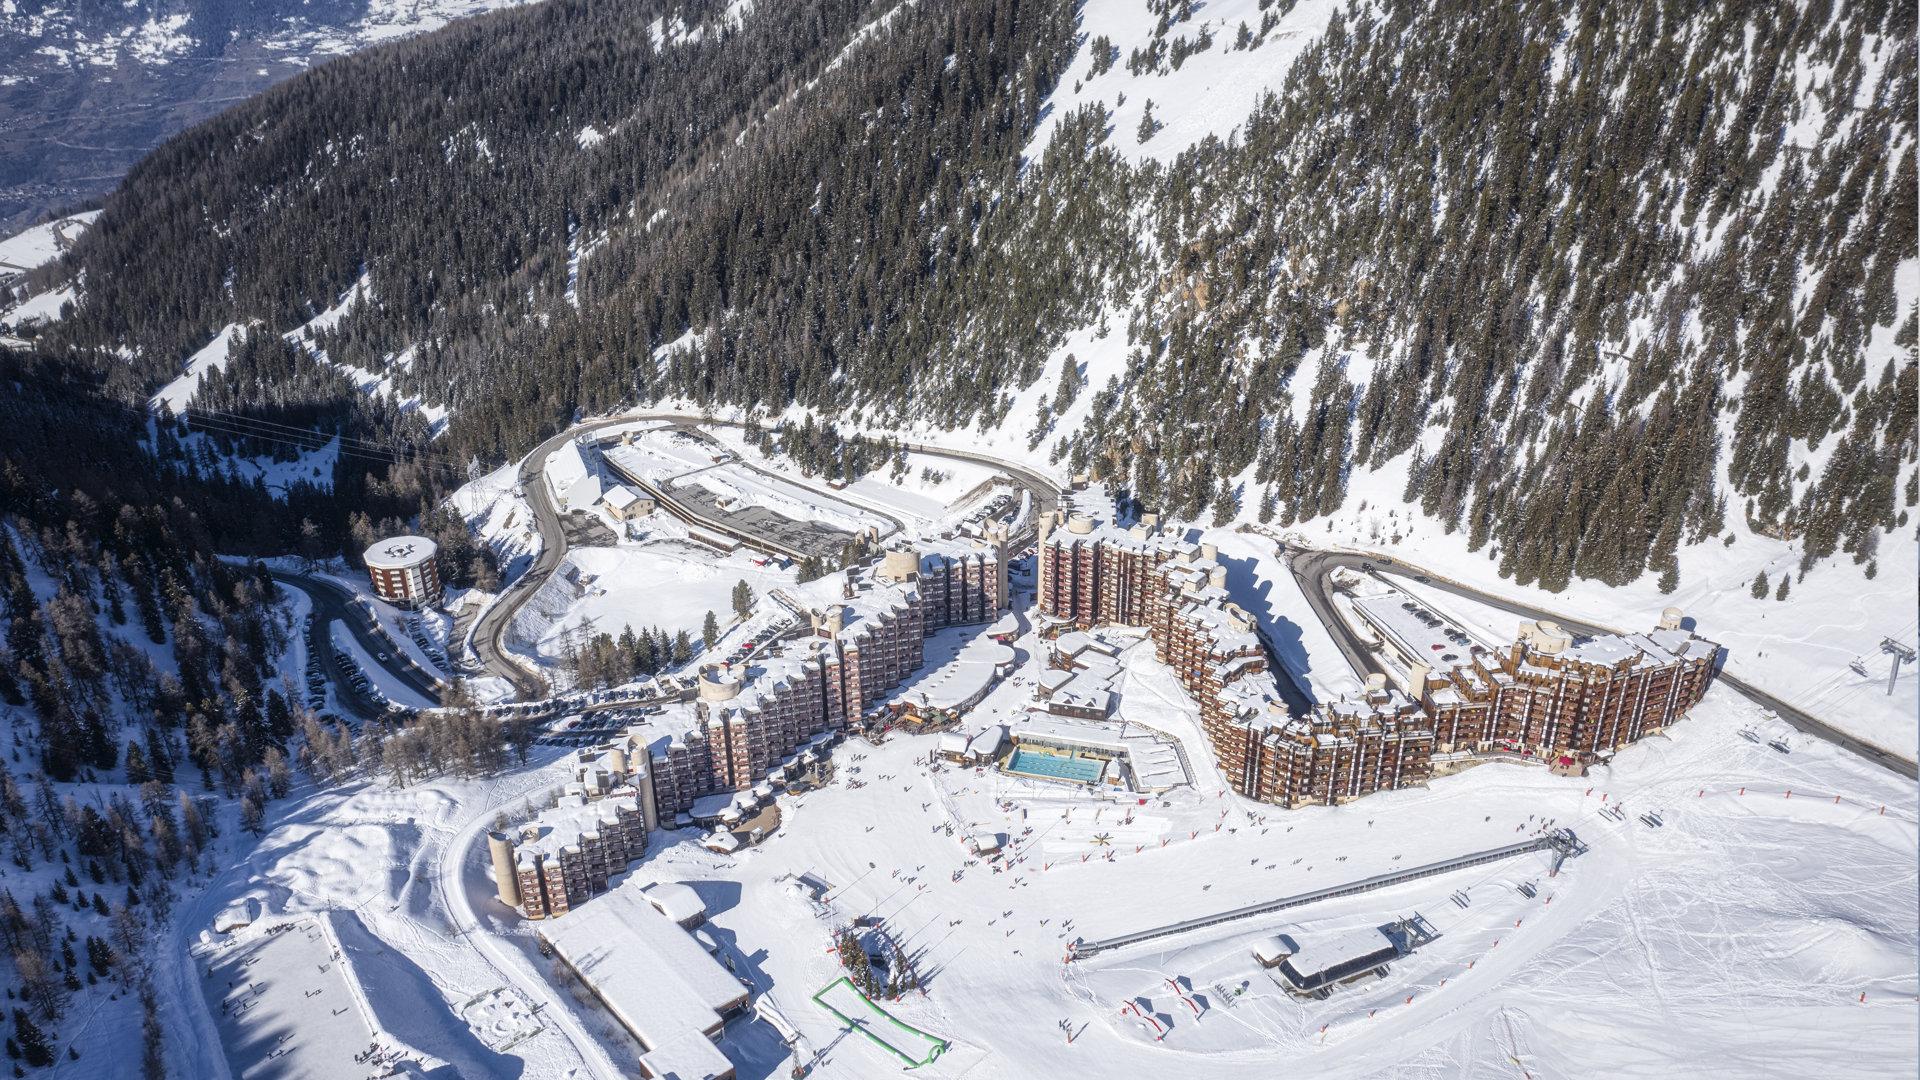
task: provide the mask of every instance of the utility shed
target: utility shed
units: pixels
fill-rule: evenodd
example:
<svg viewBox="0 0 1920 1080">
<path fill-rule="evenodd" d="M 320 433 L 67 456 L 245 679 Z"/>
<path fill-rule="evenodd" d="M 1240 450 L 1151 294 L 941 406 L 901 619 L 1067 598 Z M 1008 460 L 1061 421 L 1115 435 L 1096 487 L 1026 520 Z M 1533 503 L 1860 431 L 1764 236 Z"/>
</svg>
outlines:
<svg viewBox="0 0 1920 1080">
<path fill-rule="evenodd" d="M 576 908 L 567 918 L 544 923 L 536 931 L 648 1052 L 640 1059 L 644 1072 L 659 1080 L 726 1080 L 734 1076 L 734 1066 L 711 1040 L 720 1033 L 727 1017 L 748 1007 L 750 992 L 689 933 L 655 906 L 645 892 L 629 883 Z"/>
<path fill-rule="evenodd" d="M 1291 956 L 1279 962 L 1279 970 L 1300 993 L 1319 993 L 1340 982 L 1383 966 L 1399 956 L 1398 946 L 1378 927 L 1369 927 L 1307 938 L 1303 941 L 1293 936 L 1298 946 Z"/>
</svg>

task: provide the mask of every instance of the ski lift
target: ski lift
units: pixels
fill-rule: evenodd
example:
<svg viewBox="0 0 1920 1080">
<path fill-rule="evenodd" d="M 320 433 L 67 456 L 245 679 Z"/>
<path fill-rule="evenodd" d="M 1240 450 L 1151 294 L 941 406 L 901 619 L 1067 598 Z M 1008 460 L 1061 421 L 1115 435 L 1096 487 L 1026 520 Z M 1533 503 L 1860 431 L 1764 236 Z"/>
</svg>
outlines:
<svg viewBox="0 0 1920 1080">
<path fill-rule="evenodd" d="M 1865 677 L 1869 674 L 1862 657 L 1856 657 L 1848 665 L 1853 672 L 1858 676 Z"/>
</svg>

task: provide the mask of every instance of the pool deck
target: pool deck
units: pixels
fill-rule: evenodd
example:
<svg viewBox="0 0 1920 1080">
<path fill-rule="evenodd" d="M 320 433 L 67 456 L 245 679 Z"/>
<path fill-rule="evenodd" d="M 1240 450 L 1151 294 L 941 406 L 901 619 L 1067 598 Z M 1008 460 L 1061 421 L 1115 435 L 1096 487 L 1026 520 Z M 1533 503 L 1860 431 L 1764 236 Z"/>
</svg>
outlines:
<svg viewBox="0 0 1920 1080">
<path fill-rule="evenodd" d="M 1000 767 L 1001 771 L 1009 775 L 1046 781 L 1068 783 L 1084 786 L 1095 786 L 1106 773 L 1109 763 L 1103 759 L 1074 757 L 1017 748 Z M 1052 766 L 1052 770 L 1020 766 L 1038 762 L 1059 763 Z"/>
</svg>

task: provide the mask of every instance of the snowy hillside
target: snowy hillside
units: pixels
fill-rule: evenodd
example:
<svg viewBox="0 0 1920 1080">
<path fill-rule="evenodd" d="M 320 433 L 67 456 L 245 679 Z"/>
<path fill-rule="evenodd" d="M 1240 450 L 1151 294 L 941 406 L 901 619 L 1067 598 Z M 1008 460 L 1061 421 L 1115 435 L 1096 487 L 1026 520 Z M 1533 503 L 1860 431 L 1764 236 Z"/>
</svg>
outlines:
<svg viewBox="0 0 1920 1080">
<path fill-rule="evenodd" d="M 158 141 L 266 87 L 324 61 L 376 44 L 437 29 L 451 21 L 524 1 L 520 0 L 273 0 L 260 4 L 231 0 L 134 0 L 108 5 L 11 2 L 0 4 L 0 231 L 26 224 L 54 209 L 98 197 Z"/>
</svg>

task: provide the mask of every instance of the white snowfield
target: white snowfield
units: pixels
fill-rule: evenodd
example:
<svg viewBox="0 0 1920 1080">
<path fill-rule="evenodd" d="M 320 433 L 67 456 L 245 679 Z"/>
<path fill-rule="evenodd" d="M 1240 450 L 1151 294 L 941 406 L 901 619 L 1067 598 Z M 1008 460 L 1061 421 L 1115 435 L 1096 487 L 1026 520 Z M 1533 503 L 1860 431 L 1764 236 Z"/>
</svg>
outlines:
<svg viewBox="0 0 1920 1080">
<path fill-rule="evenodd" d="M 1913 956 L 1920 947 L 1920 904 L 1914 893 L 1920 810 L 1912 785 L 1826 744 L 1797 736 L 1721 686 L 1667 736 L 1650 738 L 1582 779 L 1503 762 L 1338 807 L 1283 810 L 1232 796 L 1206 754 L 1192 703 L 1144 642 L 1123 652 L 1116 722 L 1147 726 L 1185 745 L 1195 783 L 1143 799 L 928 762 L 938 736 L 894 736 L 879 748 L 854 740 L 835 751 L 836 777 L 827 788 L 782 800 L 783 824 L 765 843 L 727 858 L 698 847 L 698 834 L 656 833 L 631 882 L 689 882 L 704 899 L 722 952 L 801 1036 L 802 1054 L 823 1078 L 891 1075 L 900 1063 L 808 999 L 841 974 L 829 950 L 831 930 L 857 916 L 876 915 L 913 958 L 928 990 L 883 1006 L 951 1047 L 919 1072 L 937 1077 L 1184 1076 L 1251 1080 L 1273 1076 L 1787 1076 L 1802 1075 L 1911 1076 L 1920 1024 Z M 532 949 L 530 927 L 494 901 L 482 833 L 498 811 L 513 817 L 569 776 L 562 760 L 492 778 L 393 792 L 378 784 L 321 793 L 287 804 L 254 854 L 192 906 L 205 919 L 251 896 L 267 920 L 305 912 L 354 912 L 387 972 L 363 982 L 369 1010 L 396 1046 L 461 1065 L 461 1075 L 539 1078 L 630 1074 L 641 1050 L 592 1000 L 563 986 Z M 1590 849 L 1553 878 L 1539 853 L 1065 962 L 1068 941 L 1100 939 L 1527 839 L 1549 825 L 1574 829 Z M 1418 915 L 1439 935 L 1387 971 L 1317 1001 L 1290 997 L 1251 956 L 1254 943 L 1276 932 L 1319 941 Z M 968 729 L 1018 718 L 1032 701 L 1042 646 L 1030 633 L 1015 641 L 1019 668 L 968 716 Z M 793 1064 L 772 1025 L 749 1017 L 731 1021 L 719 1044 L 745 1075 L 782 1075 Z M 975 863 L 962 841 L 982 832 L 1007 837 L 1002 863 Z M 801 873 L 828 884 L 819 906 L 791 887 Z M 1790 754 L 1765 745 L 1787 734 Z"/>
<path fill-rule="evenodd" d="M 1180 38 L 1194 44 L 1203 32 L 1212 38 L 1212 48 L 1175 68 L 1163 61 L 1160 71 L 1134 76 L 1126 67 L 1132 51 L 1150 41 L 1159 17 L 1151 5 L 1135 2 L 1084 5 L 1077 28 L 1089 44 L 1078 51 L 1049 100 L 1052 106 L 1025 150 L 1032 160 L 1044 151 L 1060 118 L 1087 103 L 1105 105 L 1114 134 L 1108 144 L 1130 161 L 1169 161 L 1206 137 L 1228 138 L 1265 95 L 1280 90 L 1296 58 L 1322 34 L 1334 11 L 1346 7 L 1332 0 L 1305 0 L 1276 6 L 1290 9 L 1255 47 L 1244 51 L 1233 48 L 1241 24 L 1258 33 L 1267 7 L 1256 0 L 1212 0 L 1194 5 L 1195 17 L 1177 25 L 1165 38 L 1169 46 Z M 1117 55 L 1105 73 L 1093 75 L 1096 58 L 1091 43 L 1104 37 L 1112 42 Z M 1148 107 L 1161 128 L 1143 143 L 1136 134 Z"/>
<path fill-rule="evenodd" d="M 0 241 L 0 284 L 12 276 L 34 270 L 53 262 L 72 246 L 101 213 L 95 210 L 69 216 L 34 226 Z"/>
<path fill-rule="evenodd" d="M 15 303 L 14 285 L 28 273 L 52 263 L 75 243 L 98 216 L 99 211 L 88 211 L 41 224 L 0 240 L 0 337 L 11 340 L 13 335 L 35 325 L 59 321 L 66 304 L 79 301 L 79 289 L 70 284 L 26 297 Z M 6 85 L 5 77 L 0 75 L 0 86 Z"/>
<path fill-rule="evenodd" d="M 613 548 L 572 548 L 555 574 L 516 616 L 511 639 L 518 649 L 531 642 L 536 658 L 554 664 L 587 638 L 604 632 L 618 638 L 629 626 L 636 632 L 657 627 L 672 635 L 684 630 L 698 638 L 709 610 L 724 628 L 734 620 L 730 596 L 737 581 L 747 581 L 761 607 L 769 591 L 794 584 L 794 571 L 755 565 L 748 553 L 712 554 L 691 543 L 665 542 Z"/>
<path fill-rule="evenodd" d="M 186 411 L 189 402 L 197 390 L 203 375 L 223 370 L 228 361 L 231 347 L 246 328 L 236 322 L 227 326 L 217 333 L 209 344 L 188 358 L 180 375 L 166 385 L 150 399 L 149 407 L 157 412 L 163 403 L 175 416 Z"/>
</svg>

